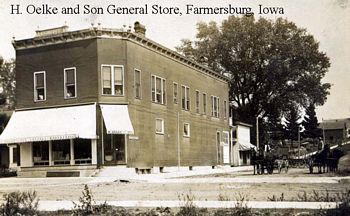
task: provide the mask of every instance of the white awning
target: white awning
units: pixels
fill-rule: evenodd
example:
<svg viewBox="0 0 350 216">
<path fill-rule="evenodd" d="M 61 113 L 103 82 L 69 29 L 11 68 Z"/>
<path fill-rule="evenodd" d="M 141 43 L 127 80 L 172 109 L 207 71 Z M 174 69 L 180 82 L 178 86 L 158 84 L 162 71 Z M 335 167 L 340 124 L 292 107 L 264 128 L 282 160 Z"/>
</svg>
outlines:
<svg viewBox="0 0 350 216">
<path fill-rule="evenodd" d="M 129 116 L 128 107 L 127 105 L 100 105 L 103 117 L 107 131 L 107 134 L 134 134 L 134 130 Z"/>
<path fill-rule="evenodd" d="M 239 151 L 247 151 L 252 149 L 256 149 L 256 146 L 250 143 L 244 142 L 238 142 L 239 146 Z"/>
<path fill-rule="evenodd" d="M 96 104 L 91 105 L 77 106 L 54 108 L 20 111 L 15 111 L 2 134 L 0 136 L 0 143 L 17 143 L 37 141 L 57 140 L 78 138 L 93 139 L 97 139 L 96 130 Z"/>
</svg>

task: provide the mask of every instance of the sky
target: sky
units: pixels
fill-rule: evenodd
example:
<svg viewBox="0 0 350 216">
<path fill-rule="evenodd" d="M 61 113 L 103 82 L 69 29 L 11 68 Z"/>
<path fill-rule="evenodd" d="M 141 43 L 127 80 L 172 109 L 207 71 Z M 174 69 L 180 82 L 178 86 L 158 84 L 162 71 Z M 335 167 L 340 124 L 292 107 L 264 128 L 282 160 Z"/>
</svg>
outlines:
<svg viewBox="0 0 350 216">
<path fill-rule="evenodd" d="M 0 0 L 0 56 L 6 59 L 15 58 L 15 51 L 11 43 L 13 36 L 16 40 L 35 37 L 35 30 L 39 30 L 68 25 L 70 30 L 89 28 L 92 24 L 96 26 L 99 22 L 102 27 L 117 28 L 132 26 L 135 21 L 139 21 L 146 26 L 146 37 L 172 49 L 180 44 L 182 38 L 194 39 L 196 32 L 196 23 L 214 21 L 220 23 L 227 18 L 228 14 L 185 14 L 186 6 L 191 5 L 202 7 L 226 7 L 230 4 L 234 7 L 251 7 L 257 17 L 262 16 L 273 20 L 278 17 L 282 17 L 294 22 L 300 27 L 304 28 L 320 42 L 320 50 L 326 53 L 330 59 L 331 66 L 323 81 L 331 83 L 332 87 L 326 103 L 322 106 L 317 108 L 317 114 L 319 121 L 337 118 L 350 118 L 350 97 L 347 96 L 350 91 L 350 0 L 230 0 L 147 0 L 135 0 L 131 1 L 123 0 L 44 0 Z M 148 14 L 124 15 L 107 13 L 106 9 L 108 5 L 123 7 L 143 7 L 148 4 Z M 183 12 L 181 16 L 174 14 L 151 14 L 152 5 L 164 7 L 177 7 Z M 274 7 L 283 8 L 284 14 L 258 14 L 260 4 L 264 7 Z M 103 14 L 83 14 L 84 5 L 103 8 Z M 46 6 L 57 7 L 59 14 L 43 14 L 38 11 Z M 79 14 L 61 14 L 62 7 L 76 7 L 80 7 Z M 21 14 L 11 14 L 11 4 L 15 5 L 19 4 Z M 40 14 L 31 14 L 34 7 Z"/>
</svg>

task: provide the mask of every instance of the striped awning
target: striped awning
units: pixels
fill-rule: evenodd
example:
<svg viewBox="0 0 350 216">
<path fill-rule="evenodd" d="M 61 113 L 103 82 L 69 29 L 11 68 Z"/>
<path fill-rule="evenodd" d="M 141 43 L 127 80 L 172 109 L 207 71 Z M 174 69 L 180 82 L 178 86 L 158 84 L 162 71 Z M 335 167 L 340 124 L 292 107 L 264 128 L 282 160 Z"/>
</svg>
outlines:
<svg viewBox="0 0 350 216">
<path fill-rule="evenodd" d="M 107 130 L 107 134 L 134 134 L 134 130 L 129 116 L 128 107 L 127 105 L 100 105 L 105 125 Z"/>
<path fill-rule="evenodd" d="M 256 146 L 250 143 L 244 142 L 238 142 L 239 146 L 239 151 L 247 151 L 252 149 L 256 149 Z"/>
<path fill-rule="evenodd" d="M 55 108 L 42 109 L 19 111 L 15 111 L 11 117 L 4 131 L 0 136 L 0 144 L 18 143 L 38 141 L 58 140 L 78 138 L 93 139 L 97 139 L 96 130 L 96 104 L 91 105 L 75 106 Z"/>
</svg>

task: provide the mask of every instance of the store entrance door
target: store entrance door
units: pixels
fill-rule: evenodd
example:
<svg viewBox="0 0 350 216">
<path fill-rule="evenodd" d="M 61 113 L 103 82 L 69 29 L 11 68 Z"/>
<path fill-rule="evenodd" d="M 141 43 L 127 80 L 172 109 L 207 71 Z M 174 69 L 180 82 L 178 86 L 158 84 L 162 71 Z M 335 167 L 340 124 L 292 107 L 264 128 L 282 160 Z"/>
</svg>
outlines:
<svg viewBox="0 0 350 216">
<path fill-rule="evenodd" d="M 125 153 L 126 155 L 125 148 L 125 135 L 123 134 L 105 134 L 104 139 L 104 161 L 106 165 L 115 165 L 126 164 L 126 158 Z"/>
</svg>

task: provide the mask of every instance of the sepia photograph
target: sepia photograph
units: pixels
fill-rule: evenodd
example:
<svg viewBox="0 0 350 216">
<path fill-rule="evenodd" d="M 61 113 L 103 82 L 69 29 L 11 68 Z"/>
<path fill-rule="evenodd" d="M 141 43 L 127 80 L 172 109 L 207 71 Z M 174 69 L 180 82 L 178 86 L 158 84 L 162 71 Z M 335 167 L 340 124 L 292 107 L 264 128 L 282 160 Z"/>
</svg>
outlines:
<svg viewBox="0 0 350 216">
<path fill-rule="evenodd" d="M 203 0 L 136 0 L 132 1 L 114 0 L 0 0 L 0 216 L 22 215 L 77 216 L 98 215 L 153 216 L 350 216 L 350 97 L 346 96 L 350 91 L 350 0 L 219 0 L 215 1 Z"/>
</svg>

